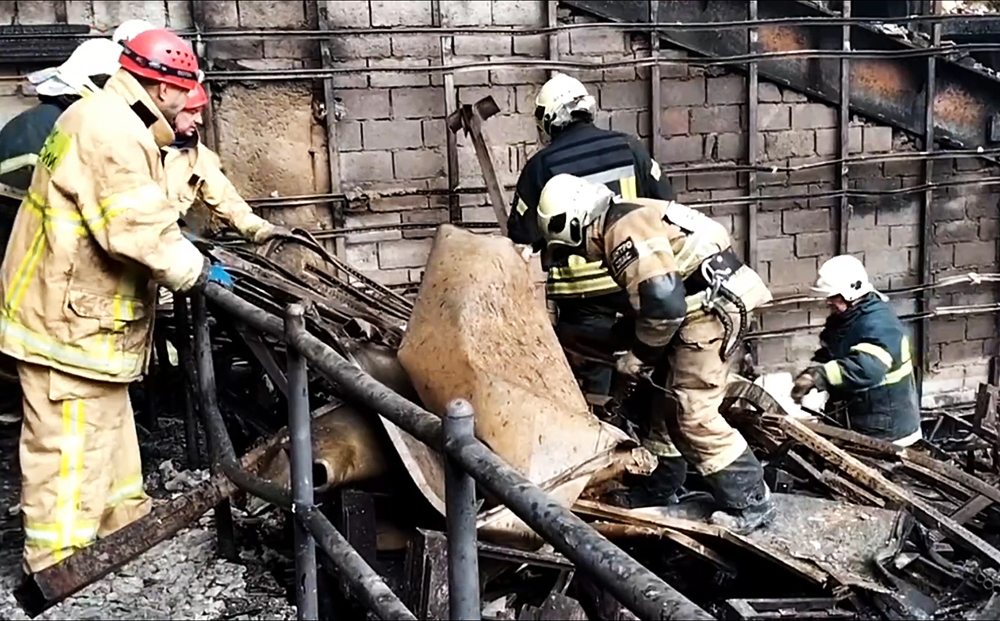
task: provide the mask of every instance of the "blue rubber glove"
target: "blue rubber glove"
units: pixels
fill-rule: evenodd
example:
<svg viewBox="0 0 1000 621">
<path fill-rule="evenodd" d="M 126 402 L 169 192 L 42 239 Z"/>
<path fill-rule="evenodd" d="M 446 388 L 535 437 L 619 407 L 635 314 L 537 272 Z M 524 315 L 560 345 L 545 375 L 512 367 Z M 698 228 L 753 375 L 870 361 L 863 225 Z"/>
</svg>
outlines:
<svg viewBox="0 0 1000 621">
<path fill-rule="evenodd" d="M 212 265 L 209 269 L 207 281 L 218 284 L 229 290 L 233 289 L 235 284 L 231 275 L 227 272 L 225 268 L 219 265 Z"/>
</svg>

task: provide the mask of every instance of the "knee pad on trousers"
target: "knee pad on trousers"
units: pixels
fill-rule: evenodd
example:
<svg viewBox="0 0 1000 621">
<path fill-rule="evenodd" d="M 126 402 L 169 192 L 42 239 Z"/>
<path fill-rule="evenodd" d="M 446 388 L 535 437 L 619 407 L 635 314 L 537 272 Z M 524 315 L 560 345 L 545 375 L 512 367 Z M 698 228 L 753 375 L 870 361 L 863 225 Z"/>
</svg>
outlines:
<svg viewBox="0 0 1000 621">
<path fill-rule="evenodd" d="M 704 477 L 717 503 L 724 509 L 741 510 L 758 505 L 767 498 L 767 488 L 763 479 L 763 467 L 749 448 L 741 456 L 728 466 L 719 471 Z"/>
</svg>

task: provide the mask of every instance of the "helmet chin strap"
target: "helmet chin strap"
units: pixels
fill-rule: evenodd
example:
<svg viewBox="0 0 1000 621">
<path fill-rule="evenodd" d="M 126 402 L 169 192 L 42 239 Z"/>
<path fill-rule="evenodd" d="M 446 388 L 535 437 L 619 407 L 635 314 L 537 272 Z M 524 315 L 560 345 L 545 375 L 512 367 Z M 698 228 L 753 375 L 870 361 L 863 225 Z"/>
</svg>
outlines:
<svg viewBox="0 0 1000 621">
<path fill-rule="evenodd" d="M 547 146 L 551 144 L 551 136 L 544 131 L 537 123 L 536 125 L 537 140 L 541 146 Z"/>
</svg>

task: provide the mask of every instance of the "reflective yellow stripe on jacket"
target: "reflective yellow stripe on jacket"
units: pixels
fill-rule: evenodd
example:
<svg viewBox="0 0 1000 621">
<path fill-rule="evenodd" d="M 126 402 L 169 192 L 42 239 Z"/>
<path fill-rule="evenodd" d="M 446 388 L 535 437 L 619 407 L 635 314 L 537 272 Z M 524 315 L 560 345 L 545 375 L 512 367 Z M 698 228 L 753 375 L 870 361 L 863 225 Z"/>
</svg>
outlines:
<svg viewBox="0 0 1000 621">
<path fill-rule="evenodd" d="M 0 161 L 0 175 L 6 174 L 28 167 L 34 167 L 37 163 L 39 158 L 38 154 L 30 153 L 19 155 Z"/>
<path fill-rule="evenodd" d="M 140 473 L 131 476 L 116 484 L 111 491 L 106 502 L 107 507 L 115 507 L 130 499 L 141 498 L 145 497 L 142 474 Z"/>
<path fill-rule="evenodd" d="M 28 285 L 35 276 L 36 269 L 45 249 L 47 227 L 63 227 L 81 238 L 108 225 L 109 221 L 128 207 L 107 200 L 85 217 L 77 211 L 57 210 L 45 205 L 44 198 L 30 190 L 21 206 L 40 219 L 29 250 L 18 267 L 5 295 L 5 305 L 0 314 L 0 331 L 6 339 L 20 344 L 25 350 L 34 352 L 54 361 L 99 372 L 117 375 L 136 368 L 140 361 L 140 356 L 118 352 L 114 334 L 103 335 L 96 348 L 85 349 L 60 342 L 48 336 L 30 330 L 15 319 Z M 135 299 L 115 295 L 113 305 L 113 320 L 117 323 L 135 319 Z"/>
<path fill-rule="evenodd" d="M 880 385 L 890 385 L 898 383 L 910 376 L 913 372 L 912 355 L 909 338 L 904 336 L 901 343 L 902 360 L 898 368 L 887 373 L 885 378 Z"/>
<path fill-rule="evenodd" d="M 621 290 L 601 260 L 589 262 L 579 255 L 572 255 L 569 259 L 569 265 L 562 267 L 553 267 L 549 270 L 546 288 L 548 296 L 553 298 L 566 297 L 579 297 L 610 294 Z"/>
<path fill-rule="evenodd" d="M 547 295 L 553 298 L 580 297 L 611 294 L 621 290 L 601 261 L 588 262 L 582 257 L 573 255 L 568 266 L 550 268 L 546 286 Z M 633 200 L 638 198 L 637 181 L 635 174 L 618 178 L 622 199 Z M 592 175 L 583 178 L 596 182 L 604 183 L 603 179 L 596 181 L 597 176 Z M 524 201 L 519 201 L 518 210 L 523 214 L 521 207 Z M 525 211 L 528 205 L 524 205 Z"/>
<path fill-rule="evenodd" d="M 74 367 L 117 376 L 140 368 L 143 359 L 135 354 L 122 352 L 112 349 L 109 357 L 109 346 L 106 342 L 97 348 L 84 348 L 62 343 L 51 338 L 32 331 L 3 313 L 0 317 L 0 332 L 8 342 L 19 345 L 26 350 L 53 361 Z"/>
<path fill-rule="evenodd" d="M 851 351 L 856 351 L 873 356 L 885 365 L 888 370 L 883 379 L 877 386 L 885 386 L 897 384 L 909 377 L 913 373 L 912 356 L 909 338 L 904 336 L 901 343 L 902 360 L 895 369 L 891 354 L 883 348 L 870 343 L 860 343 L 851 347 Z M 823 367 L 830 385 L 840 387 L 843 383 L 843 376 L 840 364 L 835 360 L 824 363 Z"/>
</svg>

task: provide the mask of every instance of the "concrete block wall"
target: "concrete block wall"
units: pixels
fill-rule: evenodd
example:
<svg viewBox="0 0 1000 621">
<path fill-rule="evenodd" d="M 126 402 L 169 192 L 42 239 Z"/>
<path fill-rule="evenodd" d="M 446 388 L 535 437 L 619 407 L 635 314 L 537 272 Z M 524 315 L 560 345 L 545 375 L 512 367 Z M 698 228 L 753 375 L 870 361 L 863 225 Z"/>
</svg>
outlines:
<svg viewBox="0 0 1000 621">
<path fill-rule="evenodd" d="M 337 81 L 345 115 L 338 123 L 340 180 L 343 191 L 377 191 L 383 189 L 447 189 L 447 136 L 443 79 L 440 74 L 386 73 L 350 76 Z M 545 37 L 481 36 L 393 35 L 342 37 L 334 42 L 333 53 L 340 66 L 396 67 L 407 66 L 469 63 L 544 56 Z M 501 182 L 512 186 L 537 141 L 532 112 L 534 96 L 547 77 L 545 71 L 515 68 L 464 72 L 454 76 L 459 104 L 472 103 L 491 95 L 500 107 L 500 114 L 490 119 L 484 128 Z M 358 234 L 347 238 L 347 258 L 389 285 L 418 281 L 430 247 L 432 231 L 408 230 Z M 432 25 L 430 1 L 396 2 L 329 2 L 329 21 L 337 28 Z M 514 27 L 536 25 L 544 21 L 545 2 L 472 2 L 441 0 L 441 23 L 446 26 L 490 25 Z M 449 203 L 443 196 L 373 198 L 368 209 L 347 215 L 348 227 L 398 223 L 437 223 L 449 221 Z M 457 136 L 460 187 L 484 187 L 473 146 L 464 135 Z M 463 220 L 495 222 L 495 216 L 484 195 L 462 195 L 459 200 Z"/>
<path fill-rule="evenodd" d="M 758 88 L 759 161 L 793 171 L 757 174 L 763 199 L 758 218 L 758 254 L 761 273 L 777 297 L 807 291 L 819 265 L 837 252 L 833 216 L 839 200 L 820 196 L 836 189 L 836 166 L 804 167 L 837 156 L 840 141 L 837 109 L 765 81 Z M 598 125 L 638 135 L 655 144 L 665 171 L 708 163 L 747 163 L 747 86 L 743 75 L 679 64 L 662 67 L 660 136 L 651 137 L 649 70 L 629 68 L 566 71 L 585 82 L 599 101 Z M 341 92 L 356 141 L 348 149 L 340 148 L 344 188 L 410 187 L 422 179 L 399 162 L 413 151 L 427 160 L 419 172 L 439 171 L 437 178 L 426 178 L 429 187 L 444 187 L 443 97 L 440 77 L 397 74 L 398 82 L 383 76 L 355 80 Z M 853 199 L 848 250 L 866 262 L 880 288 L 899 288 L 918 281 L 919 207 L 922 194 L 887 194 L 874 199 Z M 999 196 L 975 184 L 935 192 L 934 273 L 941 276 L 970 271 L 994 272 Z M 456 75 L 459 99 L 467 104 L 491 93 L 503 114 L 485 123 L 501 178 L 509 184 L 537 146 L 531 121 L 532 99 L 546 76 L 538 71 L 495 70 Z M 996 338 L 989 329 L 993 315 L 950 321 L 933 320 L 927 404 L 971 399 L 977 384 L 986 378 L 984 357 L 996 351 Z M 734 173 L 669 174 L 683 201 L 704 204 L 709 215 L 726 225 L 742 254 L 747 236 L 745 206 L 721 202 L 746 196 L 746 175 Z M 349 238 L 348 252 L 366 269 L 379 269 L 387 283 L 415 277 L 430 241 L 414 242 L 404 233 L 376 233 Z M 606 63 L 648 55 L 647 38 L 620 33 L 577 30 L 558 36 L 561 60 Z M 544 2 L 442 2 L 442 22 L 446 25 L 481 24 L 543 26 Z M 455 63 L 523 56 L 545 58 L 545 37 L 489 36 L 446 38 L 444 62 Z M 368 63 L 440 62 L 440 37 L 401 36 L 366 39 L 362 45 L 367 61 L 357 60 L 358 49 L 345 49 L 345 62 Z M 406 14 L 386 3 L 339 3 L 340 23 L 332 12 L 332 21 L 339 26 L 429 25 L 429 3 L 407 2 Z M 889 162 L 850 165 L 851 188 L 889 192 L 921 184 L 919 162 Z M 355 224 L 446 220 L 445 201 L 423 198 L 391 201 L 350 217 Z M 816 332 L 762 341 L 758 349 L 761 365 L 771 371 L 799 371 L 817 347 Z M 889 127 L 854 118 L 850 130 L 850 154 L 879 155 L 917 150 L 913 140 Z M 762 329 L 808 324 L 820 327 L 827 314 L 823 307 L 761 314 Z M 936 180 L 970 179 L 997 174 L 969 160 L 935 162 Z M 473 152 L 460 138 L 460 182 L 467 187 L 483 185 Z M 462 196 L 464 219 L 494 221 L 493 211 L 482 196 Z M 392 142 L 368 127 L 372 112 L 393 120 Z M 990 290 L 937 298 L 936 304 L 953 304 L 958 299 L 993 299 Z M 378 166 L 379 179 L 349 177 L 351 160 L 364 172 Z M 901 313 L 915 311 L 913 299 L 896 303 Z M 577 22 L 586 19 L 560 10 L 561 22 Z M 684 58 L 685 52 L 663 49 L 662 56 Z"/>
<path fill-rule="evenodd" d="M 323 93 L 305 81 L 243 84 L 215 83 L 213 90 L 213 126 L 218 138 L 218 151 L 227 172 L 245 197 L 313 194 L 330 190 L 330 179 L 325 127 L 317 111 Z M 155 25 L 190 32 L 197 19 L 204 30 L 316 28 L 315 13 L 304 0 L 239 2 L 232 0 L 201 0 L 197 1 L 150 0 L 121 2 L 110 0 L 19 0 L 0 4 L 0 24 L 42 24 L 65 23 L 90 25 L 92 32 L 109 36 L 117 26 L 128 19 L 144 19 Z M 200 49 L 203 68 L 252 69 L 298 68 L 315 63 L 318 50 L 314 42 L 274 39 L 252 41 L 229 39 L 209 42 Z M 284 224 L 314 228 L 330 228 L 333 222 L 328 207 L 311 207 L 271 210 L 263 215 Z M 0 123 L 36 103 L 33 90 L 27 83 L 0 82 Z M 0 70 L 23 75 L 41 66 L 26 66 Z"/>
<path fill-rule="evenodd" d="M 440 73 L 389 72 L 351 73 L 334 78 L 340 112 L 327 115 L 319 86 L 285 81 L 214 85 L 214 114 L 220 154 L 236 184 L 247 196 L 288 195 L 327 191 L 331 186 L 325 141 L 325 123 L 337 117 L 333 191 L 370 193 L 368 207 L 347 214 L 347 226 L 445 222 L 450 214 L 444 197 L 388 195 L 385 190 L 446 188 L 445 96 Z M 730 230 L 737 250 L 744 252 L 747 235 L 746 206 L 722 202 L 747 196 L 745 173 L 682 173 L 678 169 L 694 165 L 747 162 L 747 97 L 745 77 L 722 69 L 676 64 L 661 67 L 659 136 L 651 136 L 650 70 L 627 67 L 568 71 L 586 83 L 599 102 L 598 125 L 642 136 L 654 149 L 683 201 L 699 205 Z M 820 196 L 836 188 L 836 166 L 801 167 L 837 156 L 839 144 L 836 109 L 764 81 L 758 90 L 759 162 L 793 171 L 759 173 L 758 257 L 760 272 L 777 297 L 806 291 L 821 263 L 835 253 L 834 211 L 839 200 Z M 875 198 L 852 198 L 848 250 L 864 260 L 880 288 L 904 287 L 918 282 L 920 194 L 887 193 L 921 185 L 922 164 L 912 161 L 853 163 L 848 170 L 852 189 L 887 192 Z M 0 4 L 0 23 L 84 22 L 105 33 L 126 18 L 141 17 L 176 28 L 189 28 L 196 20 L 208 29 L 317 27 L 317 3 L 220 0 L 189 2 L 140 2 L 19 0 Z M 997 271 L 998 188 L 976 183 L 977 178 L 997 176 L 997 170 L 972 159 L 934 162 L 935 181 L 967 180 L 967 185 L 934 190 L 932 268 L 935 276 Z M 393 34 L 340 36 L 331 41 L 337 67 L 349 68 L 421 66 L 547 57 L 546 36 L 450 36 Z M 534 95 L 547 76 L 543 70 L 498 68 L 456 74 L 458 101 L 468 104 L 492 94 L 502 112 L 484 125 L 501 181 L 512 185 L 528 157 L 538 148 L 532 116 Z M 993 315 L 932 321 L 927 404 L 972 399 L 976 385 L 987 377 L 984 357 L 998 351 Z M 355 234 L 347 239 L 347 258 L 354 264 L 388 285 L 418 282 L 431 244 L 430 231 L 398 230 Z M 233 40 L 210 42 L 203 51 L 212 67 L 274 69 L 318 66 L 316 45 L 303 40 Z M 431 26 L 434 18 L 429 0 L 387 1 L 320 2 L 334 28 Z M 543 1 L 440 0 L 442 25 L 543 26 L 546 10 Z M 606 64 L 649 55 L 648 38 L 619 32 L 576 30 L 559 34 L 561 59 Z M 923 149 L 910 136 L 865 119 L 852 119 L 849 151 L 859 155 L 882 155 Z M 759 361 L 767 370 L 799 371 L 818 344 L 815 332 L 760 342 Z M 822 324 L 827 312 L 818 306 L 762 313 L 759 320 L 763 329 Z M 270 218 L 322 230 L 333 225 L 326 206 L 268 212 Z M 458 138 L 460 187 L 483 187 L 473 148 L 462 135 Z M 32 103 L 21 88 L 0 81 L 0 121 Z M 936 305 L 990 302 L 994 291 L 964 287 L 936 295 Z M 461 195 L 460 204 L 464 221 L 496 221 L 485 195 Z M 561 23 L 586 19 L 560 8 Z M 899 300 L 899 312 L 913 312 L 914 300 Z M 684 51 L 663 49 L 660 56 L 684 59 Z"/>
</svg>

